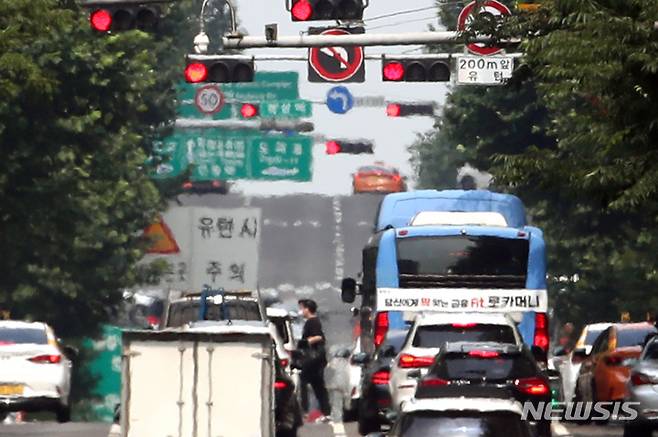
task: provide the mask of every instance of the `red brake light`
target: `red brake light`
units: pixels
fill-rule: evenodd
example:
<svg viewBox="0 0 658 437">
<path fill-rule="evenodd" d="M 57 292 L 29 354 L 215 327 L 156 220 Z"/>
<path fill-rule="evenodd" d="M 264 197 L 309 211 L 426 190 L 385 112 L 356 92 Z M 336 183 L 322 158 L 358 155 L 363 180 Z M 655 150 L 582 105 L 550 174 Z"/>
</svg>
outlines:
<svg viewBox="0 0 658 437">
<path fill-rule="evenodd" d="M 292 8 L 291 12 L 294 19 L 300 21 L 307 21 L 312 17 L 313 13 L 313 9 L 311 5 L 308 0 L 301 0 L 295 4 Z"/>
<path fill-rule="evenodd" d="M 160 317 L 152 315 L 146 317 L 146 322 L 147 320 L 148 325 L 153 326 L 158 326 L 160 323 Z"/>
<path fill-rule="evenodd" d="M 326 153 L 330 155 L 332 155 L 340 153 L 342 148 L 341 147 L 339 143 L 335 141 L 328 141 L 326 144 Z"/>
<path fill-rule="evenodd" d="M 632 373 L 630 378 L 632 385 L 636 386 L 652 384 L 651 377 L 650 379 L 647 375 L 640 373 Z"/>
<path fill-rule="evenodd" d="M 193 183 L 188 181 L 188 182 L 183 183 L 183 189 L 192 189 L 193 187 Z"/>
<path fill-rule="evenodd" d="M 385 385 L 389 383 L 390 377 L 390 372 L 388 371 L 378 371 L 373 374 L 371 378 L 371 382 L 375 385 Z"/>
<path fill-rule="evenodd" d="M 533 345 L 540 347 L 546 354 L 548 351 L 549 341 L 548 322 L 547 313 L 535 313 L 535 329 Z"/>
<path fill-rule="evenodd" d="M 45 364 L 57 364 L 61 362 L 62 356 L 60 355 L 41 355 L 30 358 L 29 361 L 34 363 Z"/>
<path fill-rule="evenodd" d="M 541 378 L 537 377 L 532 377 L 530 378 L 519 379 L 515 381 L 515 385 L 518 389 L 524 393 L 537 396 L 540 395 L 545 395 L 550 392 L 550 388 L 546 382 L 546 381 Z"/>
<path fill-rule="evenodd" d="M 454 323 L 453 322 L 452 327 L 456 328 L 467 329 L 476 327 L 479 324 L 475 323 Z"/>
<path fill-rule="evenodd" d="M 241 114 L 243 118 L 252 118 L 258 115 L 258 107 L 253 104 L 247 103 L 242 105 L 241 110 Z"/>
<path fill-rule="evenodd" d="M 402 112 L 401 106 L 398 104 L 392 103 L 387 105 L 387 107 L 386 112 L 389 117 L 399 117 L 401 114 L 401 110 Z"/>
<path fill-rule="evenodd" d="M 379 312 L 376 317 L 375 323 L 374 342 L 375 347 L 379 347 L 383 342 L 389 327 L 389 321 L 388 312 Z"/>
<path fill-rule="evenodd" d="M 288 384 L 284 381 L 275 381 L 274 386 L 275 390 L 282 390 L 287 388 L 288 386 Z"/>
<path fill-rule="evenodd" d="M 91 13 L 90 18 L 90 23 L 93 29 L 100 32 L 108 32 L 112 25 L 112 17 L 111 13 L 107 10 L 103 9 L 98 9 Z"/>
<path fill-rule="evenodd" d="M 279 362 L 281 367 L 282 367 L 286 368 L 289 364 L 289 360 L 287 359 L 280 359 Z"/>
<path fill-rule="evenodd" d="M 197 83 L 204 82 L 207 78 L 208 74 L 208 70 L 205 64 L 199 63 L 192 63 L 186 66 L 184 73 L 186 81 L 190 83 Z"/>
<path fill-rule="evenodd" d="M 399 62 L 389 62 L 384 66 L 383 71 L 384 81 L 402 81 L 405 73 L 405 69 L 403 65 Z"/>
<path fill-rule="evenodd" d="M 420 385 L 422 387 L 431 387 L 448 385 L 449 381 L 439 378 L 429 378 L 421 380 Z"/>
<path fill-rule="evenodd" d="M 483 358 L 487 359 L 488 358 L 496 358 L 500 357 L 500 353 L 496 351 L 477 350 L 473 350 L 468 353 L 469 357 Z"/>
<path fill-rule="evenodd" d="M 431 366 L 434 360 L 434 357 L 417 357 L 413 355 L 407 354 L 402 354 L 399 359 L 399 366 L 402 368 L 426 368 Z"/>
</svg>

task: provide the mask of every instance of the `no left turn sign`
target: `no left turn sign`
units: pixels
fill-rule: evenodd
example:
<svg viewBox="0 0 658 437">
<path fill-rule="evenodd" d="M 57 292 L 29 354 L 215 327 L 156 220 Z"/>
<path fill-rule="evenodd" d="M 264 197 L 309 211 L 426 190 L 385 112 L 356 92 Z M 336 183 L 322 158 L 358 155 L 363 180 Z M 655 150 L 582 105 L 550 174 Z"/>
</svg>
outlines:
<svg viewBox="0 0 658 437">
<path fill-rule="evenodd" d="M 348 47 L 339 46 L 335 47 L 323 47 L 311 48 L 309 51 L 309 71 L 308 78 L 310 82 L 365 82 L 365 76 L 364 51 L 363 47 Z M 332 35 L 344 35 L 356 33 L 363 33 L 363 28 L 352 28 L 348 29 L 336 28 L 331 29 L 311 29 L 309 34 Z"/>
<path fill-rule="evenodd" d="M 199 111 L 205 114 L 214 114 L 222 110 L 225 104 L 225 98 L 219 87 L 216 85 L 207 85 L 197 89 L 195 97 L 195 105 Z"/>
</svg>

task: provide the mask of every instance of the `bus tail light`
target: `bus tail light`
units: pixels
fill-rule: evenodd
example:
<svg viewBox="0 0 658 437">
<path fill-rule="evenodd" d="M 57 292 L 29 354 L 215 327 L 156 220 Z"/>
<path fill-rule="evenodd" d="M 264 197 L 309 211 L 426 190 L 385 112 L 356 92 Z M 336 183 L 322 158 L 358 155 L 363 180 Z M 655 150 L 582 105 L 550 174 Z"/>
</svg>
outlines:
<svg viewBox="0 0 658 437">
<path fill-rule="evenodd" d="M 538 347 L 547 355 L 548 351 L 549 341 L 549 335 L 548 318 L 546 313 L 535 313 L 535 330 L 533 344 Z"/>
<path fill-rule="evenodd" d="M 374 337 L 374 341 L 375 347 L 379 347 L 383 342 L 386 336 L 389 326 L 389 321 L 388 312 L 380 312 L 376 315 L 375 324 Z"/>
</svg>

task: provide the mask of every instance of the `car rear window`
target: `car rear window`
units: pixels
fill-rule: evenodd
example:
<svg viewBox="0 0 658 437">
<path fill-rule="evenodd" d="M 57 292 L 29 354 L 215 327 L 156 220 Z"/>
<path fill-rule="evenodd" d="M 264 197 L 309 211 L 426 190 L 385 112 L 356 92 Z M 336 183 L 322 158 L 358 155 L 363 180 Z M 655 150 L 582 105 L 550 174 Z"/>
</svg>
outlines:
<svg viewBox="0 0 658 437">
<path fill-rule="evenodd" d="M 286 320 L 282 318 L 274 318 L 270 320 L 274 325 L 276 329 L 279 336 L 280 336 L 284 343 L 288 343 L 290 341 L 286 327 Z"/>
<path fill-rule="evenodd" d="M 585 340 L 585 345 L 592 346 L 596 340 L 603 330 L 604 329 L 588 329 Z"/>
<path fill-rule="evenodd" d="M 207 308 L 207 320 L 219 321 L 224 320 L 234 320 L 257 321 L 262 320 L 260 310 L 257 301 L 243 300 L 231 300 L 220 304 L 214 304 L 209 302 Z M 188 323 L 194 322 L 199 320 L 199 301 L 186 302 L 172 303 L 170 306 L 167 327 L 180 327 Z M 222 305 L 224 312 L 222 315 Z"/>
<path fill-rule="evenodd" d="M 358 172 L 361 173 L 385 173 L 389 174 L 393 172 L 389 169 L 383 167 L 375 166 L 367 166 L 359 168 Z"/>
<path fill-rule="evenodd" d="M 648 328 L 632 329 L 619 329 L 617 332 L 617 347 L 628 347 L 642 345 L 645 343 L 646 338 L 649 333 L 656 332 L 656 329 L 652 327 L 646 327 Z"/>
<path fill-rule="evenodd" d="M 46 332 L 44 329 L 34 328 L 0 328 L 0 345 L 25 344 L 47 344 L 48 340 Z"/>
<path fill-rule="evenodd" d="M 471 327 L 462 327 L 450 325 L 435 325 L 419 326 L 415 334 L 413 341 L 413 347 L 436 348 L 441 347 L 447 342 L 493 342 L 515 344 L 516 341 L 513 330 L 510 326 L 486 324 L 478 324 Z"/>
<path fill-rule="evenodd" d="M 402 419 L 399 435 L 406 437 L 424 437 L 428 436 L 437 437 L 496 437 L 500 436 L 511 437 L 525 437 L 529 435 L 527 426 L 522 423 L 519 416 L 512 413 L 502 412 L 489 413 L 475 412 L 462 412 L 453 414 L 433 412 L 419 412 L 405 415 Z"/>
<path fill-rule="evenodd" d="M 507 354 L 492 358 L 482 358 L 470 356 L 465 353 L 444 354 L 444 359 L 437 363 L 431 373 L 442 379 L 455 380 L 480 380 L 485 378 L 489 380 L 503 380 L 532 377 L 537 375 L 537 368 L 533 361 L 528 357 L 522 354 Z"/>
</svg>

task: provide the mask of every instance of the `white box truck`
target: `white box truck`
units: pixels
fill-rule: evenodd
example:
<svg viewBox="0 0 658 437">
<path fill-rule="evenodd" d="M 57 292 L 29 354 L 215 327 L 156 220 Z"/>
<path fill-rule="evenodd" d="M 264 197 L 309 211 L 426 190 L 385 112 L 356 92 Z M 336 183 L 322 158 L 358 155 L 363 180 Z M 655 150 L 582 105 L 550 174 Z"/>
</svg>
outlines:
<svg viewBox="0 0 658 437">
<path fill-rule="evenodd" d="M 126 331 L 123 335 L 123 347 L 121 421 L 121 437 L 275 437 L 273 384 L 274 376 L 272 340 L 269 330 L 261 323 L 237 322 L 163 331 Z"/>
</svg>

